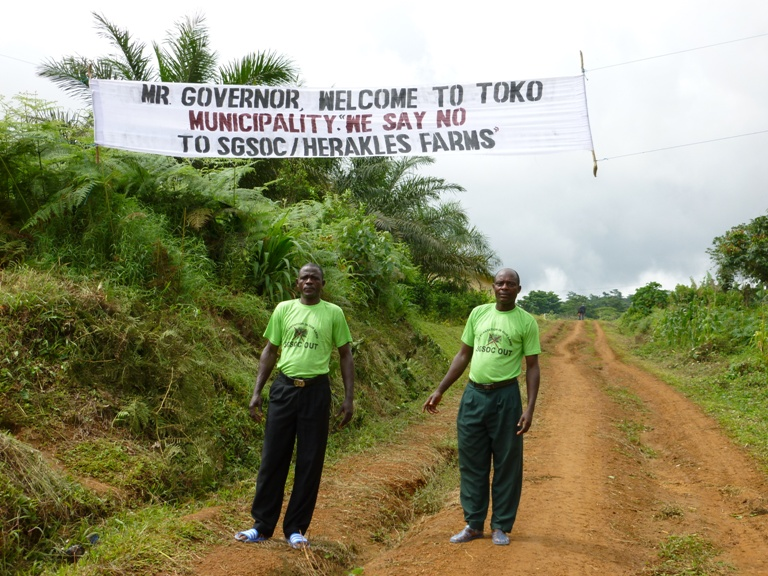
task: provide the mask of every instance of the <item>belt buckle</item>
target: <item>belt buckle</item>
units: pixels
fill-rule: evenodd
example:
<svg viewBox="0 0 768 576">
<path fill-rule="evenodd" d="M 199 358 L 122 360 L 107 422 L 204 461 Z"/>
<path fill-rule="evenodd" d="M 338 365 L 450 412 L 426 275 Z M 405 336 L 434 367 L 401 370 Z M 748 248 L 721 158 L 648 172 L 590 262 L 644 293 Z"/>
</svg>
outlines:
<svg viewBox="0 0 768 576">
<path fill-rule="evenodd" d="M 294 386 L 297 387 L 301 388 L 305 387 L 306 384 L 304 379 L 294 379 L 293 382 Z"/>
</svg>

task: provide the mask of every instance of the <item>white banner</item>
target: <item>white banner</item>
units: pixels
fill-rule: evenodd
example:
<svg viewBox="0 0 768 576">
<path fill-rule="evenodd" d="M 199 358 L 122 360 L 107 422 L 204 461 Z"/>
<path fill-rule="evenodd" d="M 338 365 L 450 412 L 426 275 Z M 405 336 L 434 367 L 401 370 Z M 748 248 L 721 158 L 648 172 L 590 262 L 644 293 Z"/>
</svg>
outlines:
<svg viewBox="0 0 768 576">
<path fill-rule="evenodd" d="M 424 87 L 335 89 L 162 83 L 104 80 L 91 80 L 95 121 L 95 141 L 100 146 L 179 157 L 316 157 L 433 155 L 445 153 L 476 154 L 531 154 L 593 149 L 583 76 L 557 78 L 490 82 Z"/>
</svg>

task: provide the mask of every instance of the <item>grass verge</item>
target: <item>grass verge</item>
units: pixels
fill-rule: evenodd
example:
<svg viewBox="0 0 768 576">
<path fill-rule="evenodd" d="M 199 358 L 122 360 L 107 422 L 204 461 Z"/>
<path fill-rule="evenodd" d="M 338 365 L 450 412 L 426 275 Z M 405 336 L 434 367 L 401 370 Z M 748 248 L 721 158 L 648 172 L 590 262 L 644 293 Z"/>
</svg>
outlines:
<svg viewBox="0 0 768 576">
<path fill-rule="evenodd" d="M 726 563 L 715 560 L 719 552 L 713 543 L 695 533 L 683 535 L 669 535 L 665 541 L 660 544 L 657 560 L 641 573 L 645 576 L 723 576 L 734 572 L 734 568 Z"/>
</svg>

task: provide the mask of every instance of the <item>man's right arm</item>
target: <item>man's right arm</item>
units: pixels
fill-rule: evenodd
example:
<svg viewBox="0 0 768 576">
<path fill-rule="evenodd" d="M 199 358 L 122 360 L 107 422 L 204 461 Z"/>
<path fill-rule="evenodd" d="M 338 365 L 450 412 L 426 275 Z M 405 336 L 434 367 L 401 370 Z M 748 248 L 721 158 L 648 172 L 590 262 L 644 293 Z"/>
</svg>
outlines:
<svg viewBox="0 0 768 576">
<path fill-rule="evenodd" d="M 267 343 L 261 353 L 254 391 L 249 404 L 249 411 L 252 418 L 257 422 L 261 421 L 263 415 L 262 402 L 262 392 L 265 385 L 276 364 L 278 352 L 278 347 L 268 340 Z"/>
<path fill-rule="evenodd" d="M 437 406 L 440 402 L 444 393 L 464 372 L 469 365 L 473 354 L 473 348 L 462 342 L 462 346 L 452 361 L 450 367 L 438 386 L 436 390 L 432 393 L 423 406 L 423 411 L 431 413 L 438 413 Z"/>
</svg>

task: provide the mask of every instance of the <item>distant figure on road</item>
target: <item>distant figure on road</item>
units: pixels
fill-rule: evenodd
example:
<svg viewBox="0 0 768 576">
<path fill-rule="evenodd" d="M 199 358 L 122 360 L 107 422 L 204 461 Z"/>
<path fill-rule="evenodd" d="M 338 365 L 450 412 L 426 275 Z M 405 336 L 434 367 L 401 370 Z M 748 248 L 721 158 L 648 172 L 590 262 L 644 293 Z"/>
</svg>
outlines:
<svg viewBox="0 0 768 576">
<path fill-rule="evenodd" d="M 423 405 L 423 411 L 435 413 L 445 391 L 460 377 L 471 361 L 469 380 L 462 397 L 457 418 L 459 465 L 460 471 L 460 498 L 467 526 L 449 539 L 453 543 L 464 543 L 482 537 L 491 495 L 493 507 L 490 525 L 494 544 L 507 546 L 521 497 L 523 474 L 523 435 L 531 426 L 540 380 L 538 357 L 541 351 L 538 326 L 532 315 L 516 306 L 515 301 L 521 289 L 518 272 L 507 268 L 499 271 L 494 279 L 495 304 L 480 305 L 471 311 L 461 338 L 461 347 L 437 388 Z M 521 374 L 523 357 L 526 364 L 527 405 L 524 412 L 517 378 Z M 490 484 L 491 464 L 493 464 L 493 480 Z"/>
<path fill-rule="evenodd" d="M 586 312 L 586 307 L 583 303 L 578 309 L 578 320 L 584 320 Z"/>
</svg>

